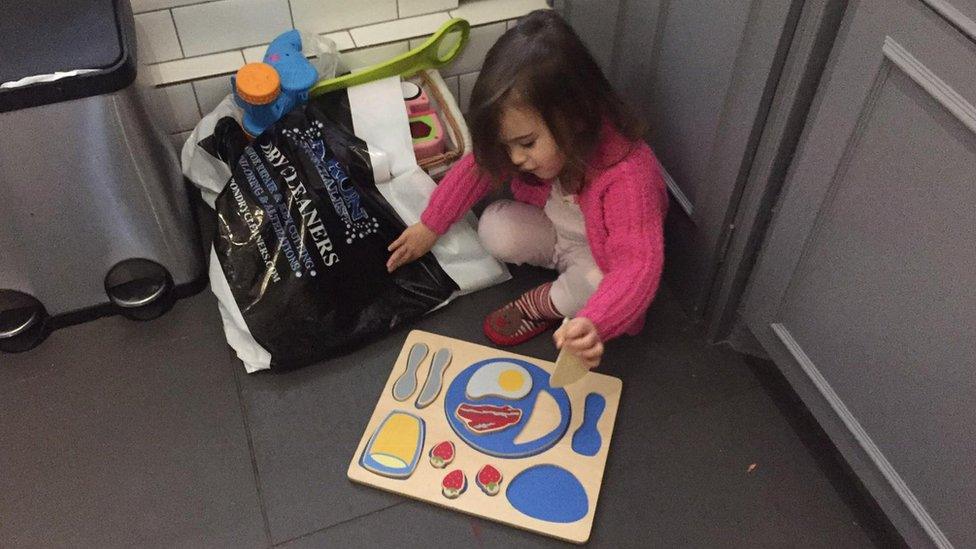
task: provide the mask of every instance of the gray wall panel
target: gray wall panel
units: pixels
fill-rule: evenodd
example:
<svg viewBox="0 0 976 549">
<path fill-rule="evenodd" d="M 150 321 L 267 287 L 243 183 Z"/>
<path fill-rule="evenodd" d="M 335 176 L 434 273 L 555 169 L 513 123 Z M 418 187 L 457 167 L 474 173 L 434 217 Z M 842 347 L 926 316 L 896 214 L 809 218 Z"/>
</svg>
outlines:
<svg viewBox="0 0 976 549">
<path fill-rule="evenodd" d="M 877 445 L 934 517 L 941 517 L 944 528 L 968 539 L 976 539 L 971 516 L 959 516 L 956 507 L 976 495 L 976 476 L 946 473 L 976 470 L 976 374 L 976 293 L 972 289 L 976 258 L 976 230 L 976 185 L 963 174 L 976 174 L 976 136 L 900 70 L 893 70 L 884 80 L 857 136 L 852 140 L 849 159 L 826 204 L 777 318 L 793 335 Z"/>
<path fill-rule="evenodd" d="M 657 59 L 644 100 L 650 104 L 649 140 L 664 165 L 693 204 L 714 185 L 707 174 L 725 102 L 729 93 L 736 57 L 746 24 L 751 0 L 712 2 L 706 8 L 696 2 L 671 1 L 665 8 L 666 24 L 662 27 Z"/>
<path fill-rule="evenodd" d="M 649 125 L 647 138 L 673 181 L 672 190 L 680 207 L 672 209 L 668 224 L 667 277 L 689 309 L 701 313 L 705 308 L 736 204 L 778 75 L 777 61 L 785 57 L 792 22 L 802 2 L 775 0 L 621 0 L 615 26 L 617 37 L 608 76 Z M 593 21 L 578 21 L 569 8 L 570 21 L 579 29 L 593 29 Z"/>
<path fill-rule="evenodd" d="M 621 31 L 614 63 L 610 75 L 615 85 L 645 118 L 649 126 L 648 140 L 663 163 L 693 204 L 702 186 L 708 186 L 704 176 L 730 85 L 736 57 L 747 21 L 751 0 L 718 1 L 714 2 L 650 1 L 625 1 L 620 21 Z"/>
<path fill-rule="evenodd" d="M 745 315 L 750 327 L 787 375 L 909 542 L 917 545 L 976 546 L 976 526 L 971 519 L 976 490 L 976 408 L 976 267 L 976 43 L 927 4 L 917 0 L 862 0 L 851 5 L 792 166 L 746 300 Z"/>
</svg>

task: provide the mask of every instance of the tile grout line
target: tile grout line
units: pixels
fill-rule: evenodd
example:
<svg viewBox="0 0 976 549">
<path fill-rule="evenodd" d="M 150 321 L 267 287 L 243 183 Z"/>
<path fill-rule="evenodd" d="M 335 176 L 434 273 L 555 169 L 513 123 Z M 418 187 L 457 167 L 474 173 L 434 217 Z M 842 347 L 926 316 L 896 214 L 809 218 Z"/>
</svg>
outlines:
<svg viewBox="0 0 976 549">
<path fill-rule="evenodd" d="M 328 31 L 313 33 L 320 35 L 341 32 L 349 32 L 354 29 L 358 29 L 394 21 L 438 13 L 446 13 L 451 19 L 461 15 L 456 13 L 459 8 L 450 8 L 446 10 L 440 10 L 423 14 L 418 14 L 402 19 L 399 14 L 399 0 L 396 4 L 397 8 L 397 18 L 372 22 L 367 24 Z M 174 28 L 176 28 L 174 13 L 176 9 L 187 8 L 220 2 L 226 0 L 201 0 L 191 4 L 139 11 L 133 14 L 138 15 L 157 13 L 161 11 L 169 11 L 174 23 Z M 472 28 L 517 19 L 522 16 L 487 21 L 476 24 L 471 24 Z M 220 53 L 224 53 L 236 50 L 232 49 L 186 57 L 181 44 L 181 52 L 185 56 L 180 59 L 170 60 L 176 61 Z M 291 0 L 288 0 L 290 17 L 292 22 L 292 28 L 296 28 L 291 4 Z M 243 48 L 255 47 L 263 44 L 250 45 Z M 179 39 L 179 33 L 177 29 L 177 36 Z"/>
<path fill-rule="evenodd" d="M 173 23 L 173 28 L 176 35 L 181 52 L 181 59 L 185 59 L 186 57 L 185 51 L 183 47 L 182 42 L 178 28 L 175 20 L 175 16 L 170 8 L 169 12 L 170 18 Z"/>
<path fill-rule="evenodd" d="M 190 86 L 191 92 L 193 93 L 198 115 L 200 119 L 204 118 L 203 117 L 203 110 L 199 96 L 197 92 L 196 86 L 194 85 L 194 81 L 187 82 Z M 187 131 L 192 131 L 195 127 L 200 121 L 199 119 L 194 123 L 194 127 Z"/>
<path fill-rule="evenodd" d="M 275 544 L 272 547 L 280 547 L 290 543 L 316 534 L 338 526 L 364 518 L 393 508 L 407 502 L 406 500 L 402 500 L 385 507 L 373 510 L 363 514 L 355 516 L 324 527 L 294 537 Z"/>
<path fill-rule="evenodd" d="M 225 0 L 195 0 L 194 2 L 187 4 L 147 10 L 136 12 L 139 14 L 146 13 L 150 13 L 159 11 L 168 10 L 179 8 L 187 8 L 199 5 L 209 4 L 219 2 Z"/>
<path fill-rule="evenodd" d="M 293 0 L 287 0 L 292 29 L 296 28 L 294 15 L 293 12 L 293 8 L 291 2 Z"/>
<path fill-rule="evenodd" d="M 196 0 L 193 2 L 188 4 L 171 6 L 160 8 L 149 9 L 137 11 L 133 10 L 133 14 L 136 15 L 159 12 L 160 11 L 194 7 L 195 6 L 216 3 L 225 0 Z M 454 11 L 460 9 L 460 2 L 459 6 L 448 10 L 449 11 Z M 399 15 L 399 0 L 396 1 L 398 17 Z"/>
<path fill-rule="evenodd" d="M 242 423 L 245 432 L 255 485 L 258 497 L 258 501 L 263 523 L 263 527 L 267 542 L 269 546 L 274 546 L 273 542 L 269 519 L 262 487 L 261 479 L 256 457 L 252 435 L 249 423 L 247 406 L 243 394 L 243 390 L 236 363 L 236 356 L 231 354 L 234 360 L 231 360 L 233 374 L 237 391 L 238 400 L 240 405 Z"/>
<path fill-rule="evenodd" d="M 334 30 L 315 34 L 322 35 L 345 33 L 353 44 L 352 48 L 345 50 L 340 50 L 344 53 L 353 53 L 370 48 L 398 45 L 405 42 L 409 49 L 410 41 L 420 39 L 430 35 L 426 34 L 376 44 L 358 45 L 351 31 L 374 25 L 396 21 L 404 19 L 396 19 L 367 25 Z M 254 44 L 217 52 L 211 52 L 193 56 L 147 64 L 147 68 L 165 64 L 178 63 L 185 61 L 232 53 L 238 53 L 245 64 L 244 50 L 269 45 L 267 44 Z M 216 71 L 208 70 L 205 74 L 188 78 L 181 78 L 160 82 L 155 82 L 151 85 L 156 88 L 185 83 L 192 83 L 203 79 L 212 78 L 229 74 L 233 74 L 234 70 L 224 70 Z M 473 26 L 472 29 L 501 24 L 507 25 L 512 19 L 501 19 L 496 21 L 492 21 Z M 447 13 L 450 17 L 451 11 L 441 11 L 424 15 L 434 15 L 438 13 Z M 182 51 L 183 47 L 177 29 L 177 37 Z M 203 111 L 198 101 L 198 109 L 202 117 Z M 171 16 L 175 24 L 175 16 L 170 9 Z M 456 98 L 460 101 L 460 97 Z"/>
<path fill-rule="evenodd" d="M 401 500 L 387 506 L 377 509 L 325 526 L 273 544 L 272 547 L 282 547 L 292 542 L 312 536 L 316 534 L 341 525 L 382 512 L 407 502 L 406 499 L 401 498 Z M 359 368 L 367 358 L 365 357 L 356 364 Z"/>
<path fill-rule="evenodd" d="M 178 30 L 177 31 L 177 37 L 184 57 L 175 59 L 146 64 L 149 67 L 169 63 L 174 63 L 224 54 L 234 52 L 240 53 L 243 57 L 243 50 L 263 46 L 268 46 L 268 43 L 251 44 L 225 50 L 204 53 L 197 55 L 189 56 L 185 56 Z M 427 33 L 414 36 L 366 46 L 359 46 L 356 41 L 351 31 L 360 29 L 370 25 L 364 26 L 352 27 L 324 32 L 316 32 L 315 34 L 322 36 L 330 34 L 348 33 L 351 41 L 353 42 L 355 49 L 376 46 L 392 44 L 394 43 L 428 37 L 434 33 Z M 500 20 L 478 25 L 473 25 L 472 29 L 500 23 L 507 23 L 508 19 L 502 19 Z M 387 23 L 395 20 L 391 20 L 378 23 L 376 24 Z M 216 76 L 223 73 L 216 73 L 209 76 Z M 166 85 L 171 83 L 167 82 L 159 85 Z M 450 13 L 448 12 L 435 12 L 438 13 Z M 175 16 L 174 18 L 174 29 L 175 27 Z M 425 15 L 433 15 L 433 13 Z"/>
<path fill-rule="evenodd" d="M 189 131 L 193 130 L 203 116 L 203 110 L 197 90 L 192 80 L 186 82 L 190 85 L 190 89 L 193 95 L 197 110 L 198 120 L 194 123 L 194 127 L 191 127 Z M 175 20 L 175 16 L 172 9 L 169 9 L 170 14 L 174 27 L 183 57 L 185 59 L 185 53 L 179 31 Z"/>
</svg>

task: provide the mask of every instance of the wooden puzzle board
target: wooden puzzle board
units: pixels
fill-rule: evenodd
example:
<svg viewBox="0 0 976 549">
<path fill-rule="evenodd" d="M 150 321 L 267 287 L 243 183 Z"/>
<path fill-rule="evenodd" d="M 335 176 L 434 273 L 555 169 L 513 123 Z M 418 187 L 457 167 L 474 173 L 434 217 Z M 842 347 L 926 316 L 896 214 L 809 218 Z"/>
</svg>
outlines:
<svg viewBox="0 0 976 549">
<path fill-rule="evenodd" d="M 590 371 L 582 380 L 565 388 L 571 407 L 571 417 L 567 431 L 554 446 L 536 455 L 515 459 L 496 457 L 481 453 L 459 437 L 448 423 L 444 407 L 445 397 L 454 378 L 475 362 L 490 358 L 513 358 L 525 360 L 552 374 L 554 363 L 540 360 L 422 331 L 415 330 L 409 333 L 348 468 L 349 480 L 451 509 L 505 523 L 509 525 L 576 543 L 584 543 L 589 539 L 623 383 L 620 379 Z M 521 471 L 538 464 L 554 464 L 568 470 L 579 480 L 587 496 L 588 507 L 584 518 L 568 523 L 551 522 L 530 517 L 515 509 L 506 497 L 508 485 Z M 416 468 L 409 477 L 401 479 L 382 476 L 364 468 L 359 462 L 372 435 L 392 411 L 402 411 L 421 418 L 425 424 L 423 448 Z M 596 392 L 605 397 L 606 405 L 596 425 L 602 441 L 596 454 L 588 457 L 575 452 L 572 447 L 573 435 L 583 422 L 584 402 L 588 394 Z M 445 372 L 442 389 L 432 404 L 422 409 L 415 408 L 415 402 L 427 378 L 433 355 L 442 347 L 450 348 L 453 358 Z M 405 370 L 410 349 L 417 342 L 425 343 L 430 350 L 417 371 L 417 388 L 409 398 L 399 403 L 393 396 L 393 385 Z M 501 489 L 495 496 L 487 496 L 475 483 L 476 474 L 484 464 L 491 464 L 503 474 Z M 441 483 L 446 473 L 460 468 L 467 478 L 468 489 L 456 499 L 449 499 L 441 493 Z M 454 461 L 444 468 L 433 468 L 427 456 L 433 446 L 444 440 L 452 441 L 456 448 Z"/>
</svg>

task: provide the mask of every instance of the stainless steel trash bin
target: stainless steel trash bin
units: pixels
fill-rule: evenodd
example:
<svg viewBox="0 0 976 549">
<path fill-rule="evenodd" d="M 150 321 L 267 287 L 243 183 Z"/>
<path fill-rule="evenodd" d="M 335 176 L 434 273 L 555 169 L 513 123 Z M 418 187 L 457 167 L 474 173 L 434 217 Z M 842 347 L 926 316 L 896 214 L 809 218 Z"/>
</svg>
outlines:
<svg viewBox="0 0 976 549">
<path fill-rule="evenodd" d="M 22 82 L 25 77 L 83 69 L 81 73 L 54 80 L 0 87 L 0 351 L 22 351 L 39 343 L 51 328 L 118 311 L 132 318 L 149 319 L 165 312 L 177 296 L 199 288 L 204 279 L 204 262 L 191 206 L 176 154 L 152 123 L 134 83 L 137 69 L 134 25 L 128 0 L 36 0 L 8 4 L 0 21 L 0 82 Z"/>
</svg>

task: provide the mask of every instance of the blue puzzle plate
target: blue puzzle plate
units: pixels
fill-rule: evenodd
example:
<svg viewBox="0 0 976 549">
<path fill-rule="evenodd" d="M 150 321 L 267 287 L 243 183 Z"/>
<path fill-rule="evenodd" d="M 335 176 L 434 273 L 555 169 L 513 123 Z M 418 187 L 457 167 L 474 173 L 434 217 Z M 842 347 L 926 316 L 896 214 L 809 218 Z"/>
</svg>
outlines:
<svg viewBox="0 0 976 549">
<path fill-rule="evenodd" d="M 571 418 L 571 409 L 569 397 L 564 389 L 549 386 L 550 374 L 541 368 L 524 360 L 512 358 L 493 358 L 477 362 L 463 370 L 452 382 L 445 395 L 444 403 L 446 417 L 453 431 L 466 443 L 482 453 L 503 458 L 523 458 L 538 454 L 552 447 L 566 434 Z M 471 377 L 480 369 L 488 365 L 502 363 L 515 364 L 525 369 L 532 378 L 532 388 L 523 398 L 511 399 L 496 396 L 487 396 L 479 398 L 467 398 L 466 388 Z M 480 433 L 471 430 L 455 413 L 461 404 L 510 407 L 521 411 L 521 418 L 518 423 L 496 431 Z M 513 442 L 528 422 L 539 394 L 546 391 L 557 404 L 561 414 L 560 422 L 552 431 L 536 439 L 517 444 Z"/>
</svg>

